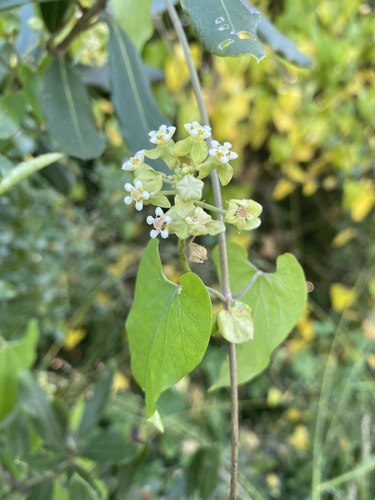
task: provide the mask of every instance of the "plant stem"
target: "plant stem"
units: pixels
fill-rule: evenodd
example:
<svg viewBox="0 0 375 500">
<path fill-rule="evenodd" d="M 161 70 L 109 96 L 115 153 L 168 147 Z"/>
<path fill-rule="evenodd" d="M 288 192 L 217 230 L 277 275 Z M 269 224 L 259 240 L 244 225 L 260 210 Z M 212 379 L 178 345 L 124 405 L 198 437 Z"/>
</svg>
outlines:
<svg viewBox="0 0 375 500">
<path fill-rule="evenodd" d="M 226 211 L 215 206 L 208 204 L 205 202 L 194 200 L 194 202 L 196 205 L 214 212 L 215 213 L 223 215 L 227 214 L 226 213 Z"/>
<path fill-rule="evenodd" d="M 56 50 L 57 52 L 62 54 L 66 52 L 75 38 L 89 27 L 93 18 L 95 18 L 106 6 L 107 0 L 97 0 L 88 10 L 84 11 L 82 15 L 74 26 L 64 39 L 57 45 Z"/>
<path fill-rule="evenodd" d="M 236 500 L 237 496 L 238 456 L 238 401 L 237 378 L 236 353 L 235 344 L 229 344 L 230 383 L 231 401 L 231 463 L 230 500 Z M 166 6 L 179 41 L 183 49 L 190 76 L 193 89 L 200 112 L 202 125 L 210 126 L 208 116 L 198 75 L 193 62 L 188 41 L 179 19 L 176 9 L 170 0 L 165 0 Z M 218 240 L 220 264 L 222 290 L 222 294 L 224 298 L 224 308 L 229 309 L 232 298 L 230 287 L 228 262 L 225 231 L 218 234 Z M 211 178 L 215 204 L 216 208 L 222 211 L 223 207 L 220 182 L 216 171 L 211 172 Z M 218 213 L 216 218 L 222 222 L 224 218 L 222 213 Z M 211 147 L 211 139 L 207 139 L 208 146 Z"/>
</svg>

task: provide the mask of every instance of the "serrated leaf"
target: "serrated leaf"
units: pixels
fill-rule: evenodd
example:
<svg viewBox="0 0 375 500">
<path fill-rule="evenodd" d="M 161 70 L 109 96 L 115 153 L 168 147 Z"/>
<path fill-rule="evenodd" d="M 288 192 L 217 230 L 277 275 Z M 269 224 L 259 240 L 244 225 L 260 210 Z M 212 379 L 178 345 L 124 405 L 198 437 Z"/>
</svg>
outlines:
<svg viewBox="0 0 375 500">
<path fill-rule="evenodd" d="M 63 158 L 63 155 L 59 153 L 48 153 L 21 163 L 16 166 L 1 180 L 0 185 L 0 196 L 23 180 L 25 179 L 37 171 Z"/>
<path fill-rule="evenodd" d="M 312 67 L 312 59 L 301 52 L 296 46 L 293 41 L 282 33 L 255 7 L 247 2 L 247 0 L 240 0 L 241 2 L 248 11 L 252 13 L 258 13 L 260 16 L 260 21 L 257 30 L 260 40 L 269 45 L 275 52 L 288 61 L 301 67 Z"/>
<path fill-rule="evenodd" d="M 36 349 L 39 336 L 39 330 L 36 320 L 31 320 L 28 325 L 25 337 L 20 340 L 12 342 L 6 342 L 0 337 L 0 372 L 0 420 L 6 416 L 14 407 L 18 399 L 18 378 L 21 372 L 30 368 L 34 363 L 36 356 Z"/>
<path fill-rule="evenodd" d="M 45 76 L 44 87 L 43 109 L 47 118 L 47 127 L 51 136 L 65 153 L 83 159 L 97 158 L 103 152 L 105 144 L 103 140 L 97 132 L 87 90 L 81 81 L 64 60 L 59 58 L 54 61 L 48 69 Z"/>
<path fill-rule="evenodd" d="M 265 273 L 258 276 L 249 290 L 241 297 L 241 301 L 249 305 L 252 309 L 254 324 L 254 335 L 253 340 L 236 346 L 237 358 L 238 380 L 239 384 L 249 381 L 263 371 L 269 365 L 271 354 L 286 337 L 302 315 L 306 307 L 307 291 L 303 270 L 294 256 L 290 254 L 284 254 L 277 258 L 276 271 L 273 273 Z M 246 250 L 236 244 L 229 244 L 228 249 L 228 254 L 232 293 L 236 293 L 242 290 L 250 281 L 256 272 L 256 268 L 248 262 Z M 227 360 L 223 363 L 218 379 L 210 390 L 229 385 L 229 366 Z M 218 260 L 217 251 L 214 259 L 217 265 Z"/>
<path fill-rule="evenodd" d="M 200 0 L 182 0 L 182 5 L 201 42 L 208 51 L 220 56 L 231 56 L 250 55 L 254 57 L 259 61 L 265 57 L 264 49 L 257 36 L 257 28 L 260 18 L 259 14 L 250 12 L 241 4 L 240 0 L 207 0 L 203 2 Z"/>
<path fill-rule="evenodd" d="M 110 76 L 112 84 L 112 99 L 120 125 L 121 131 L 132 153 L 144 149 L 149 141 L 148 133 L 152 130 L 158 129 L 161 124 L 168 124 L 168 120 L 161 113 L 155 101 L 146 77 L 139 54 L 127 36 L 115 22 L 109 22 L 110 32 L 109 52 L 110 60 Z"/>
<path fill-rule="evenodd" d="M 156 402 L 162 392 L 176 383 L 198 365 L 206 351 L 211 331 L 211 301 L 207 290 L 200 278 L 193 273 L 186 273 L 180 278 L 181 286 L 173 284 L 164 277 L 158 250 L 158 240 L 151 240 L 144 251 L 138 272 L 134 302 L 126 323 L 131 355 L 131 363 L 133 375 L 146 394 L 146 417 L 150 418 L 156 410 Z"/>
</svg>

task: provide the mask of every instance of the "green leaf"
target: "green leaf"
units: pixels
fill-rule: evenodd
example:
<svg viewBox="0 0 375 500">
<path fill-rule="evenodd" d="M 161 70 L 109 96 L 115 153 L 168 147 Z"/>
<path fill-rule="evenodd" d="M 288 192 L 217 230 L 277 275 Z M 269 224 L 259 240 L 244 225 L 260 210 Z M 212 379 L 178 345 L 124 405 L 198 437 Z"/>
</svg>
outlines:
<svg viewBox="0 0 375 500">
<path fill-rule="evenodd" d="M 47 119 L 47 127 L 51 136 L 65 153 L 83 159 L 97 158 L 103 151 L 105 144 L 96 129 L 89 98 L 86 88 L 78 77 L 63 59 L 56 59 L 47 70 L 44 83 L 44 97 L 42 103 Z"/>
<path fill-rule="evenodd" d="M 152 0 L 112 0 L 112 5 L 114 16 L 119 25 L 126 33 L 139 52 L 142 49 L 146 41 L 151 37 L 154 30 L 151 15 L 151 8 Z"/>
<path fill-rule="evenodd" d="M 21 379 L 21 395 L 20 400 L 28 410 L 39 434 L 43 439 L 48 448 L 56 452 L 60 452 L 66 450 L 66 416 L 64 408 L 55 406 L 48 400 L 47 395 L 38 385 L 31 375 L 26 374 Z"/>
<path fill-rule="evenodd" d="M 194 455 L 187 469 L 185 491 L 189 499 L 195 492 L 198 492 L 200 498 L 205 500 L 210 498 L 217 485 L 220 462 L 220 452 L 217 446 L 212 446 L 208 447 L 201 447 Z"/>
<path fill-rule="evenodd" d="M 134 302 L 126 323 L 131 355 L 131 363 L 133 375 L 146 394 L 146 418 L 152 416 L 156 409 L 156 403 L 161 392 L 172 386 L 199 364 L 207 348 L 211 330 L 211 303 L 208 292 L 200 278 L 193 273 L 186 273 L 180 278 L 181 286 L 173 284 L 164 277 L 158 250 L 158 240 L 151 240 L 144 251 L 138 272 Z"/>
<path fill-rule="evenodd" d="M 139 54 L 127 36 L 115 22 L 110 22 L 110 40 L 109 44 L 110 66 L 110 73 L 112 84 L 112 98 L 120 124 L 121 131 L 132 153 L 145 148 L 149 142 L 148 133 L 152 130 L 158 129 L 161 124 L 169 124 L 159 110 L 153 96 L 145 74 Z"/>
<path fill-rule="evenodd" d="M 291 40 L 282 33 L 264 16 L 252 5 L 247 3 L 247 0 L 240 0 L 247 10 L 252 13 L 255 12 L 260 15 L 260 21 L 257 30 L 259 37 L 263 42 L 268 44 L 275 52 L 288 61 L 301 67 L 312 67 L 312 62 L 311 58 L 302 53 Z"/>
<path fill-rule="evenodd" d="M 69 498 L 72 499 L 99 500 L 99 495 L 89 483 L 84 480 L 81 476 L 74 472 L 68 482 L 67 486 L 69 493 Z"/>
<path fill-rule="evenodd" d="M 26 161 L 19 164 L 10 171 L 0 182 L 0 196 L 23 180 L 25 179 L 37 171 L 63 158 L 63 155 L 59 153 L 46 153 L 48 154 L 41 155 L 36 158 L 31 159 Z"/>
<path fill-rule="evenodd" d="M 40 123 L 45 123 L 45 118 L 41 105 L 43 90 L 43 84 L 42 79 L 39 72 L 33 71 L 30 67 L 23 63 L 18 69 L 18 75 L 21 81 L 24 91 L 26 97 L 33 111 L 35 116 Z"/>
<path fill-rule="evenodd" d="M 206 0 L 203 2 L 200 0 L 182 0 L 182 5 L 200 40 L 207 50 L 219 56 L 231 56 L 250 55 L 254 57 L 259 61 L 265 57 L 264 49 L 262 45 L 258 40 L 256 29 L 259 22 L 259 14 L 250 12 L 241 4 L 240 0 Z"/>
<path fill-rule="evenodd" d="M 103 413 L 110 394 L 113 378 L 112 373 L 111 375 L 107 375 L 95 385 L 94 394 L 87 402 L 85 408 L 78 432 L 78 438 L 85 437 L 96 424 Z"/>
<path fill-rule="evenodd" d="M 272 273 L 263 273 L 257 277 L 249 290 L 241 297 L 241 301 L 249 305 L 252 309 L 254 324 L 254 338 L 248 342 L 236 346 L 238 370 L 238 383 L 240 384 L 248 381 L 256 376 L 266 368 L 270 361 L 271 354 L 276 348 L 287 336 L 305 310 L 307 297 L 307 289 L 303 271 L 295 257 L 289 253 L 278 257 L 276 272 Z M 256 268 L 248 262 L 246 249 L 231 243 L 228 247 L 229 270 L 232 292 L 236 293 L 242 290 L 250 281 L 256 272 Z M 229 366 L 227 360 L 223 364 L 218 379 L 210 390 L 229 385 Z M 218 257 L 216 252 L 214 259 L 218 267 Z"/>
<path fill-rule="evenodd" d="M 7 95 L 0 100 L 0 139 L 5 140 L 10 139 L 19 129 L 22 121 L 26 114 L 25 98 L 21 92 L 15 92 L 15 93 Z"/>
<path fill-rule="evenodd" d="M 59 1 L 53 0 L 41 3 L 40 8 L 41 15 L 46 26 L 51 34 L 59 30 L 65 23 L 68 17 L 72 12 L 73 8 L 73 2 L 70 0 L 61 0 Z"/>
<path fill-rule="evenodd" d="M 18 341 L 11 342 L 7 342 L 0 337 L 0 420 L 4 418 L 14 407 L 18 399 L 18 378 L 21 371 L 29 369 L 33 364 L 36 358 L 36 349 L 39 336 L 39 330 L 36 320 L 31 320 L 28 325 L 25 337 Z"/>
<path fill-rule="evenodd" d="M 112 463 L 121 461 L 122 462 L 133 459 L 139 447 L 133 443 L 127 441 L 119 431 L 115 429 L 111 429 L 87 440 L 83 445 L 84 446 L 78 448 L 77 453 L 79 456 L 88 458 L 98 463 Z"/>
</svg>

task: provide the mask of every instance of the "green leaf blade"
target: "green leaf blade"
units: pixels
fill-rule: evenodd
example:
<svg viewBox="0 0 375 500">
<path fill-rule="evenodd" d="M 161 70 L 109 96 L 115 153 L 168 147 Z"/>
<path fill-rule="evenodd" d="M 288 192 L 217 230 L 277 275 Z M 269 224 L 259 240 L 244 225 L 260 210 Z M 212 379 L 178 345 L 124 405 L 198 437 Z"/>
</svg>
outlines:
<svg viewBox="0 0 375 500">
<path fill-rule="evenodd" d="M 47 118 L 47 125 L 49 133 L 59 146 L 63 152 L 81 159 L 89 159 L 98 157 L 103 152 L 105 145 L 103 140 L 96 130 L 90 102 L 86 88 L 78 77 L 63 59 L 56 59 L 47 70 L 44 83 L 44 95 L 42 106 Z"/>
<path fill-rule="evenodd" d="M 230 56 L 252 55 L 258 62 L 265 57 L 264 49 L 257 36 L 257 27 L 260 18 L 258 13 L 249 12 L 239 0 L 207 0 L 203 2 L 200 0 L 183 0 L 182 3 L 184 9 L 200 40 L 207 50 L 214 54 L 225 57 Z"/>
<path fill-rule="evenodd" d="M 14 407 L 18 399 L 18 378 L 21 371 L 29 369 L 33 364 L 36 358 L 36 352 L 39 335 L 39 330 L 36 320 L 30 320 L 25 337 L 18 341 L 8 343 L 4 341 L 0 346 L 0 420 L 4 418 Z"/>
<path fill-rule="evenodd" d="M 146 416 L 150 418 L 156 410 L 156 402 L 162 392 L 176 383 L 198 365 L 207 349 L 211 328 L 211 302 L 206 288 L 198 276 L 193 273 L 186 273 L 181 278 L 181 287 L 165 280 L 163 274 L 156 240 L 151 240 L 142 257 L 138 275 L 134 303 L 126 324 L 130 347 L 133 373 L 137 381 L 146 392 Z"/>
<path fill-rule="evenodd" d="M 110 39 L 109 43 L 110 63 L 110 74 L 112 85 L 112 98 L 119 121 L 122 134 L 126 141 L 131 152 L 135 152 L 143 149 L 149 140 L 148 134 L 151 130 L 158 129 L 161 124 L 168 124 L 168 121 L 159 110 L 145 76 L 140 57 L 132 43 L 116 22 L 110 22 Z"/>
<path fill-rule="evenodd" d="M 260 275 L 249 290 L 241 297 L 241 301 L 249 305 L 252 309 L 254 324 L 254 339 L 237 346 L 238 384 L 244 383 L 252 379 L 262 372 L 269 364 L 272 353 L 280 343 L 284 341 L 305 310 L 307 298 L 307 292 L 305 279 L 303 271 L 295 257 L 290 254 L 285 254 L 277 258 L 277 267 L 275 273 L 265 273 Z M 232 292 L 237 293 L 246 286 L 254 275 L 256 270 L 253 265 L 248 262 L 246 252 L 243 248 L 233 244 L 228 246 L 228 253 Z M 222 366 L 218 379 L 210 389 L 212 390 L 229 385 L 229 366 L 226 360 Z"/>
</svg>

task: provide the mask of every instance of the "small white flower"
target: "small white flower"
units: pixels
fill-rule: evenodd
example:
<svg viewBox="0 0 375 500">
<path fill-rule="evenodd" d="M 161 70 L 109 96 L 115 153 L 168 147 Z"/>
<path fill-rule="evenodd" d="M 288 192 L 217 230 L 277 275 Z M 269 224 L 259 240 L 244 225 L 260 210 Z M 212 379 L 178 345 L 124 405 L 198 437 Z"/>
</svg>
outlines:
<svg viewBox="0 0 375 500">
<path fill-rule="evenodd" d="M 184 128 L 193 139 L 205 139 L 211 136 L 211 128 L 208 126 L 204 126 L 200 125 L 197 121 L 195 121 L 191 123 L 184 124 Z"/>
<path fill-rule="evenodd" d="M 148 135 L 150 136 L 150 142 L 154 144 L 164 144 L 168 142 L 172 137 L 176 129 L 177 128 L 172 126 L 168 127 L 165 125 L 161 125 L 157 131 L 150 131 Z"/>
<path fill-rule="evenodd" d="M 151 238 L 156 238 L 160 234 L 163 239 L 167 238 L 169 235 L 168 225 L 169 225 L 171 221 L 171 217 L 169 215 L 165 215 L 163 211 L 159 206 L 155 210 L 156 217 L 148 216 L 146 220 L 147 223 L 154 226 L 154 229 L 151 230 L 150 233 Z"/>
<path fill-rule="evenodd" d="M 132 157 L 122 165 L 122 169 L 126 171 L 135 171 L 142 167 L 144 163 L 144 152 L 143 150 L 138 152 Z"/>
<path fill-rule="evenodd" d="M 226 164 L 231 160 L 237 158 L 238 154 L 234 152 L 230 151 L 232 144 L 228 142 L 224 142 L 224 145 L 220 145 L 219 141 L 213 140 L 212 143 L 212 147 L 209 151 L 209 155 L 213 157 L 221 163 Z"/>
<path fill-rule="evenodd" d="M 143 207 L 143 202 L 149 199 L 151 196 L 150 192 L 144 190 L 142 182 L 139 180 L 135 180 L 134 185 L 127 183 L 124 185 L 126 191 L 130 193 L 130 196 L 126 196 L 124 199 L 125 204 L 130 205 L 134 200 L 136 210 L 140 211 Z"/>
</svg>

